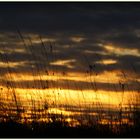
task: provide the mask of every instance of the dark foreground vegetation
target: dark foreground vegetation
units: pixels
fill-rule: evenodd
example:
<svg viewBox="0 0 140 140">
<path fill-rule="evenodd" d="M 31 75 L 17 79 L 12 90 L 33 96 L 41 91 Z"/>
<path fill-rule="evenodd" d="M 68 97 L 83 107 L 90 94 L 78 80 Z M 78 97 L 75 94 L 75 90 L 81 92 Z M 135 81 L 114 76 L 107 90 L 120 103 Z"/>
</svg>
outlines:
<svg viewBox="0 0 140 140">
<path fill-rule="evenodd" d="M 48 123 L 39 123 L 33 122 L 30 124 L 23 124 L 10 121 L 12 122 L 1 122 L 0 125 L 0 137 L 3 138 L 139 138 L 140 136 L 140 126 L 135 126 L 137 127 L 131 126 L 123 126 L 120 128 L 120 132 L 113 132 L 111 128 L 107 125 L 101 125 L 91 127 L 81 126 L 74 127 L 70 127 L 61 123 L 62 122 Z"/>
</svg>

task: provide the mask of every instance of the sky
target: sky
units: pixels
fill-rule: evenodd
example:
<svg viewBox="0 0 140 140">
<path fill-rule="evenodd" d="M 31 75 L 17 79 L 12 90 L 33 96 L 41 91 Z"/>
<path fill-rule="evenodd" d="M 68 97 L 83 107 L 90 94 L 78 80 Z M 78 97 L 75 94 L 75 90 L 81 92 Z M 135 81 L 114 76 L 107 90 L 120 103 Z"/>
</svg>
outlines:
<svg viewBox="0 0 140 140">
<path fill-rule="evenodd" d="M 114 92 L 116 91 L 121 92 L 123 87 L 118 84 L 125 84 L 124 89 L 126 91 L 139 91 L 140 69 L 140 3 L 120 2 L 122 3 L 114 2 L 113 3 L 107 2 L 91 2 L 87 3 L 83 2 L 79 3 L 73 2 L 47 2 L 43 3 L 35 2 L 33 3 L 29 2 L 25 3 L 19 2 L 0 2 L 0 64 L 1 86 L 6 86 L 7 82 L 13 81 L 9 85 L 15 88 L 24 89 L 41 89 L 56 88 L 68 90 L 97 90 Z"/>
</svg>

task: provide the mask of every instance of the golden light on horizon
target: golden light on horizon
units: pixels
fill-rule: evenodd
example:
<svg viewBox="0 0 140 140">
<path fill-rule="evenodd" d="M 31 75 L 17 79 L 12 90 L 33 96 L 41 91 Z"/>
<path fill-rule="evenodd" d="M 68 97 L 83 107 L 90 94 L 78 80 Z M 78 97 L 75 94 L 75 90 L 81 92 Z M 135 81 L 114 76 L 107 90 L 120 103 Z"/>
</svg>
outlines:
<svg viewBox="0 0 140 140">
<path fill-rule="evenodd" d="M 99 90 L 96 92 L 92 90 L 82 90 L 82 91 L 67 89 L 61 89 L 53 88 L 42 90 L 44 89 L 27 89 L 15 88 L 14 90 L 16 95 L 18 99 L 21 99 L 21 102 L 25 103 L 26 106 L 26 99 L 27 101 L 31 100 L 31 98 L 36 101 L 40 101 L 43 103 L 46 101 L 48 101 L 48 103 L 53 103 L 53 102 L 61 105 L 62 104 L 72 105 L 79 106 L 83 106 L 83 107 L 87 106 L 91 104 L 92 105 L 96 104 L 100 102 L 103 106 L 105 105 L 109 105 L 113 107 L 114 108 L 119 107 L 119 104 L 125 105 L 129 104 L 130 100 L 133 102 L 135 102 L 135 97 L 136 99 L 137 92 L 131 91 L 125 91 L 125 93 L 123 93 L 123 91 L 114 92 L 116 91 L 109 91 Z M 8 94 L 9 98 L 11 98 L 10 96 L 12 96 L 12 88 L 11 91 L 6 88 L 1 86 L 2 89 L 3 87 L 3 91 L 1 92 L 1 96 L 2 94 L 6 97 L 3 98 L 7 98 L 6 94 Z M 11 92 L 11 95 L 10 94 Z"/>
<path fill-rule="evenodd" d="M 89 75 L 89 74 L 83 72 L 79 73 L 71 72 L 66 72 L 66 74 L 62 74 L 64 73 L 60 71 L 56 72 L 50 71 L 47 72 L 49 73 L 41 72 L 40 71 L 41 75 L 36 72 L 36 75 L 34 75 L 31 73 L 17 73 L 11 72 L 10 74 L 13 79 L 8 79 L 12 81 L 14 81 L 12 80 L 21 82 L 25 80 L 25 81 L 38 80 L 51 80 L 55 81 L 60 80 L 71 80 L 75 81 L 91 83 L 90 79 L 95 79 L 96 81 L 94 82 L 107 83 L 114 83 L 118 84 L 121 79 L 122 81 L 122 77 L 120 77 L 121 71 L 114 70 L 116 71 L 105 71 L 95 76 L 93 73 L 93 75 Z M 14 63 L 10 63 L 10 66 L 19 66 L 20 64 L 20 63 L 12 62 Z M 5 77 L 7 77 L 9 76 L 8 72 L 6 75 L 5 73 Z M 25 62 L 21 62 L 21 65 L 22 64 L 26 63 Z M 58 62 L 58 66 L 60 64 L 61 66 L 61 63 Z M 68 61 L 64 62 L 66 63 L 70 62 Z M 123 79 L 123 81 L 126 81 L 126 79 Z M 7 67 L 7 64 L 4 66 Z M 1 78 L 2 80 L 2 77 Z"/>
</svg>

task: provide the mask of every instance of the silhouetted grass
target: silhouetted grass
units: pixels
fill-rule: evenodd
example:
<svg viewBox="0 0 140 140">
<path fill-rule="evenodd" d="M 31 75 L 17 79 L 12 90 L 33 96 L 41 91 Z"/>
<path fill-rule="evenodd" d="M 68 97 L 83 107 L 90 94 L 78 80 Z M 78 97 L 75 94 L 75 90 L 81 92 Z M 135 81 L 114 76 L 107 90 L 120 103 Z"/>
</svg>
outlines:
<svg viewBox="0 0 140 140">
<path fill-rule="evenodd" d="M 96 80 L 96 76 L 99 74 L 96 70 L 98 66 L 90 62 L 86 56 L 83 56 L 85 61 L 87 65 L 85 74 L 89 77 L 90 88 L 93 90 L 96 95 L 96 103 L 93 105 L 84 105 L 88 110 L 87 112 L 85 111 L 78 116 L 70 116 L 78 121 L 79 125 L 72 127 L 66 120 L 66 116 L 62 114 L 57 114 L 57 112 L 49 113 L 48 111 L 51 107 L 47 98 L 39 100 L 35 100 L 36 97 L 33 98 L 31 94 L 31 106 L 29 110 L 26 110 L 18 96 L 15 89 L 12 81 L 15 81 L 12 76 L 12 71 L 9 65 L 10 58 L 7 57 L 6 53 L 0 55 L 2 62 L 7 63 L 7 72 L 8 76 L 2 81 L 2 85 L 6 85 L 6 89 L 5 93 L 1 88 L 0 95 L 5 98 L 0 100 L 0 112 L 1 110 L 0 119 L 0 137 L 8 138 L 9 137 L 15 138 L 20 137 L 30 137 L 34 138 L 38 137 L 65 138 L 112 138 L 120 137 L 124 138 L 135 137 L 140 137 L 140 132 L 139 134 L 140 126 L 140 113 L 139 102 L 140 100 L 139 89 L 135 104 L 130 103 L 130 107 L 128 104 L 129 111 L 126 113 L 123 106 L 125 91 L 126 88 L 130 89 L 129 84 L 118 81 L 118 85 L 122 92 L 121 101 L 119 105 L 119 109 L 116 114 L 110 111 L 110 103 L 109 101 L 109 106 L 108 113 L 104 111 L 102 103 L 98 97 L 98 86 Z M 34 65 L 36 70 L 31 67 L 30 71 L 32 75 L 34 83 L 33 88 L 36 89 L 36 93 L 38 94 L 41 92 L 36 88 L 37 84 L 35 80 L 35 76 L 39 74 L 39 82 L 40 88 L 45 90 L 49 88 L 49 84 L 54 84 L 47 82 L 43 85 L 41 72 L 43 71 L 49 76 L 49 70 L 57 71 L 57 70 L 48 65 L 48 55 L 52 55 L 51 56 L 52 61 L 55 61 L 55 57 L 54 50 L 52 43 L 50 43 L 47 49 L 40 35 L 39 37 L 42 46 L 40 47 L 41 51 L 41 55 L 43 56 L 45 61 L 43 66 L 37 63 L 38 59 L 40 62 L 41 60 L 34 51 L 34 45 L 30 37 L 28 37 L 28 44 L 25 40 L 21 32 L 18 29 L 18 33 L 22 41 L 26 51 L 30 53 L 31 56 L 35 62 Z M 79 84 L 74 83 L 78 95 L 81 94 L 83 98 L 83 102 L 86 102 L 85 96 L 83 92 L 78 85 Z M 126 114 L 129 116 L 126 118 L 132 121 L 133 125 L 130 125 L 122 121 Z M 105 112 L 107 114 L 108 120 L 108 124 L 104 124 L 100 123 L 104 117 Z M 59 89 L 57 82 L 59 82 L 59 76 L 57 76 L 57 81 L 55 85 L 56 89 L 54 89 L 58 94 L 59 99 L 59 91 L 62 89 Z M 122 81 L 128 80 L 124 71 L 122 71 Z M 53 107 L 59 107 L 58 102 L 59 100 L 55 98 L 55 102 Z M 82 112 L 82 107 L 80 101 L 78 105 L 80 112 Z M 89 112 L 97 113 L 97 115 L 93 117 L 94 116 L 89 115 Z M 67 79 L 66 84 L 68 91 L 69 89 L 69 83 Z M 114 84 L 114 90 L 117 95 L 117 88 Z M 39 121 L 40 118 L 46 119 L 48 121 Z M 67 109 L 72 110 L 72 106 L 67 106 Z M 67 71 L 63 70 L 62 74 L 66 75 Z M 133 64 L 132 68 L 136 73 L 136 69 Z M 136 84 L 140 85 L 139 83 L 136 79 Z M 85 117 L 87 122 L 85 124 L 84 122 Z M 11 98 L 9 99 L 5 96 L 10 96 Z M 4 52 L 6 47 L 3 47 Z M 92 109 L 94 105 L 95 110 Z M 54 71 L 52 75 L 55 75 Z M 68 100 L 68 97 L 64 97 Z M 112 124 L 115 122 L 117 124 Z"/>
<path fill-rule="evenodd" d="M 63 122 L 58 121 L 51 123 L 41 123 L 33 122 L 27 125 L 28 124 L 22 124 L 11 121 L 7 122 L 1 122 L 0 125 L 0 137 L 3 138 L 136 138 L 140 137 L 140 133 L 139 132 L 140 126 L 137 128 L 131 127 L 126 125 L 121 128 L 124 131 L 120 131 L 120 133 L 115 133 L 107 126 L 109 125 L 101 125 L 89 127 L 85 126 L 70 127 L 65 124 L 61 123 Z"/>
</svg>

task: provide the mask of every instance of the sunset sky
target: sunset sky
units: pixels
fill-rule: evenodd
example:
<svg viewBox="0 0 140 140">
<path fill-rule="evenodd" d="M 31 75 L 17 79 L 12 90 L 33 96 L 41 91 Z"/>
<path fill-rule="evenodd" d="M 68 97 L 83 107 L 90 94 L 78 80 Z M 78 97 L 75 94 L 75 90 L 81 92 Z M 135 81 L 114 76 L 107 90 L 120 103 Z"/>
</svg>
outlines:
<svg viewBox="0 0 140 140">
<path fill-rule="evenodd" d="M 134 92 L 139 92 L 140 70 L 140 3 L 94 3 L 96 2 L 90 3 L 60 3 L 20 3 L 4 3 L 0 3 L 0 71 L 1 79 L 0 83 L 3 88 L 7 86 L 8 82 L 12 83 L 11 86 L 21 93 L 25 90 L 30 93 L 39 90 L 41 95 L 48 90 L 55 89 L 61 94 L 59 100 L 63 100 L 65 94 L 69 92 L 68 99 L 73 101 L 75 98 L 92 102 L 92 98 L 90 97 L 97 98 L 92 94 L 96 92 L 104 103 L 109 103 L 108 95 L 114 104 L 118 104 L 121 100 L 118 94 L 122 95 L 123 90 L 120 84 L 124 84 L 125 96 L 130 95 Z M 84 98 L 81 94 L 82 90 L 84 93 Z"/>
</svg>

